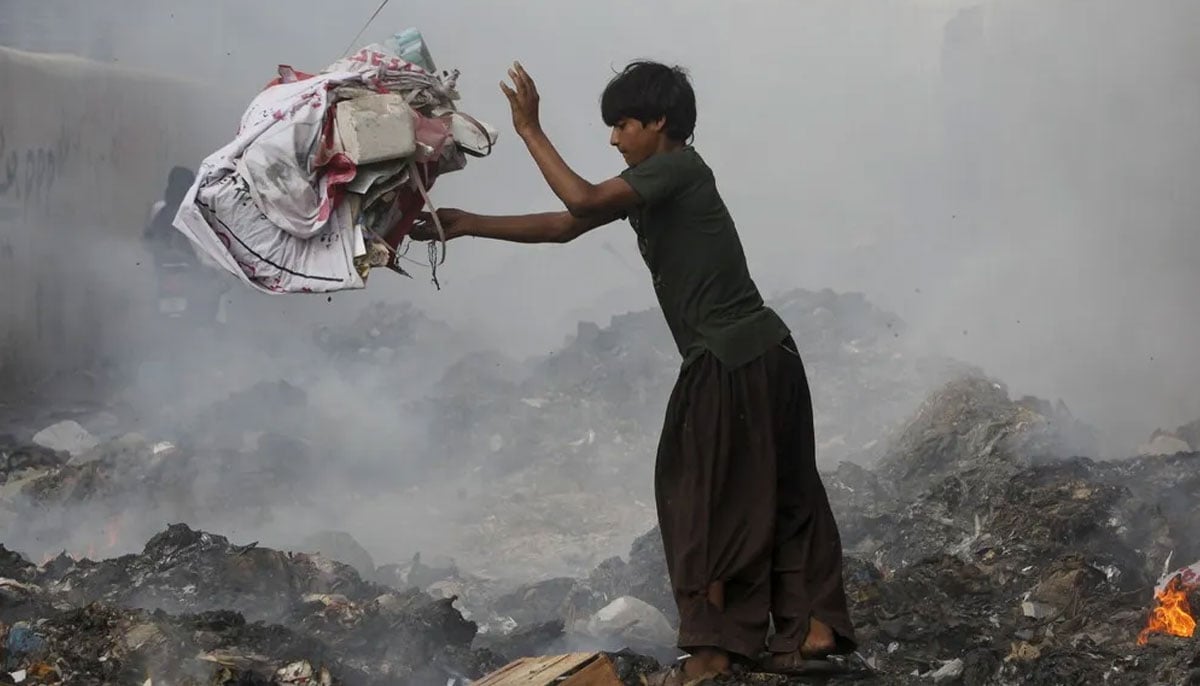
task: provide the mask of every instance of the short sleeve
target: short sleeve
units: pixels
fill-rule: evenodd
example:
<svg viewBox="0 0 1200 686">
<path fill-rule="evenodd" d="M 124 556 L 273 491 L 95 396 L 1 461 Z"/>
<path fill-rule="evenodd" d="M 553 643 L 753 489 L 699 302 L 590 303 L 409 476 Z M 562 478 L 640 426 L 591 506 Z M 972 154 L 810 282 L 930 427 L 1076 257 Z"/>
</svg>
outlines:
<svg viewBox="0 0 1200 686">
<path fill-rule="evenodd" d="M 695 164 L 687 150 L 678 150 L 654 155 L 637 165 L 622 172 L 620 177 L 628 183 L 641 198 L 644 205 L 649 206 L 656 205 L 672 197 L 694 180 L 700 166 Z"/>
</svg>

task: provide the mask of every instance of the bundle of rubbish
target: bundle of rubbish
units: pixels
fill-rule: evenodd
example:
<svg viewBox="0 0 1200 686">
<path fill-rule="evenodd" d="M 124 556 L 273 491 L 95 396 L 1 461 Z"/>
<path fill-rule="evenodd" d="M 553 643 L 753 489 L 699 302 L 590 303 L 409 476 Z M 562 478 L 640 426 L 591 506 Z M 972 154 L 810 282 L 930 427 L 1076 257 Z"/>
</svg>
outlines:
<svg viewBox="0 0 1200 686">
<path fill-rule="evenodd" d="M 428 192 L 438 176 L 465 167 L 468 156 L 488 156 L 497 138 L 497 130 L 455 108 L 457 71 L 437 71 L 419 32 L 411 29 L 392 37 L 386 45 L 372 44 L 312 75 L 285 65 L 244 112 L 236 139 L 205 159 L 173 223 L 207 259 L 258 290 L 271 293 L 326 292 L 364 288 L 370 269 L 382 267 L 404 273 L 399 264 L 405 257 L 405 240 L 419 213 L 430 204 Z M 429 244 L 429 264 L 436 284 L 436 267 L 444 258 L 444 241 Z"/>
</svg>

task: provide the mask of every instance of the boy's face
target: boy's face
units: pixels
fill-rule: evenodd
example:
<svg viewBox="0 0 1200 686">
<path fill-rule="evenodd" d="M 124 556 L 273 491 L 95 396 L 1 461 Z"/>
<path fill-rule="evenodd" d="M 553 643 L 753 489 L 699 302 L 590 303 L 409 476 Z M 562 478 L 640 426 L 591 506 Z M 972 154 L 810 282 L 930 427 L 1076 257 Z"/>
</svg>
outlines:
<svg viewBox="0 0 1200 686">
<path fill-rule="evenodd" d="M 625 118 L 618 121 L 612 128 L 610 139 L 610 144 L 618 149 L 628 166 L 632 167 L 642 162 L 657 152 L 660 148 L 664 137 L 663 128 L 666 120 L 661 120 L 644 124 L 638 120 L 630 118 Z"/>
</svg>

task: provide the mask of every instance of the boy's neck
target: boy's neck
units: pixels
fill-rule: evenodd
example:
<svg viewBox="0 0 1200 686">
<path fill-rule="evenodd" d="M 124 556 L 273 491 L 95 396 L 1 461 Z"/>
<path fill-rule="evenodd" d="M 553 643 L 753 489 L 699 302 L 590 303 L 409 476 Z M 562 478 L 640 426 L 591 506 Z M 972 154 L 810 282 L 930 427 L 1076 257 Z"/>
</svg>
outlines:
<svg viewBox="0 0 1200 686">
<path fill-rule="evenodd" d="M 682 149 L 687 146 L 684 142 L 675 140 L 665 136 L 660 139 L 658 146 L 656 147 L 655 154 L 670 152 Z"/>
</svg>

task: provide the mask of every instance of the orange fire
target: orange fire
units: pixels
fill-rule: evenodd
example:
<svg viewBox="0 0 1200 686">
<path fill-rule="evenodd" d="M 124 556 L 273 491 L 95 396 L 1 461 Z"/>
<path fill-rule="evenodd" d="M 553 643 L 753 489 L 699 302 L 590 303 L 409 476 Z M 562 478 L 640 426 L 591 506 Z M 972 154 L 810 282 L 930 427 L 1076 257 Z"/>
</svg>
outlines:
<svg viewBox="0 0 1200 686">
<path fill-rule="evenodd" d="M 109 519 L 105 527 L 105 531 L 107 542 L 107 549 L 111 550 L 116 547 L 119 541 L 122 524 L 122 518 L 120 514 Z"/>
<path fill-rule="evenodd" d="M 1151 633 L 1162 633 L 1183 637 L 1192 637 L 1196 627 L 1196 622 L 1191 613 L 1188 597 L 1189 587 L 1184 586 L 1178 576 L 1170 580 L 1164 589 L 1156 594 L 1158 605 L 1151 615 L 1145 628 L 1138 634 L 1137 643 L 1145 646 Z"/>
<path fill-rule="evenodd" d="M 102 556 L 111 553 L 118 545 L 122 537 L 123 521 L 123 516 L 119 514 L 108 519 L 101 530 L 93 540 L 89 540 L 85 550 L 81 548 L 74 550 L 63 550 L 68 557 L 77 562 L 84 559 L 97 560 Z M 56 556 L 48 552 L 42 560 L 43 566 Z"/>
</svg>

